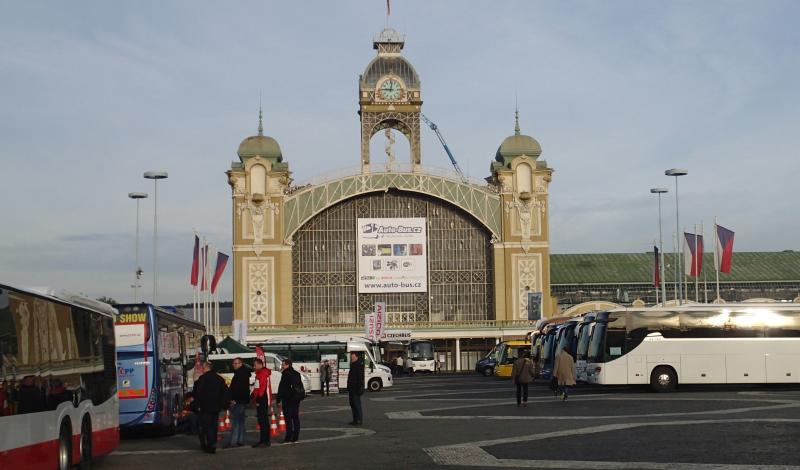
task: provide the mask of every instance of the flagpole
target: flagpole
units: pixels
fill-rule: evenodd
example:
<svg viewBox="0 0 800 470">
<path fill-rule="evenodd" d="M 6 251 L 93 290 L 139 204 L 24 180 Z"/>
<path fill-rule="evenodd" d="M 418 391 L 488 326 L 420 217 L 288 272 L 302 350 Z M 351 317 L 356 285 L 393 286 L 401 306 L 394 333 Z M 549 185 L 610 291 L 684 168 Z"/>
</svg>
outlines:
<svg viewBox="0 0 800 470">
<path fill-rule="evenodd" d="M 720 294 L 719 273 L 718 246 L 719 245 L 718 234 L 717 218 L 715 215 L 714 222 L 714 236 L 715 234 L 714 253 L 715 271 L 716 279 L 716 297 L 715 302 L 720 301 Z"/>
<path fill-rule="evenodd" d="M 703 270 L 704 282 L 704 303 L 708 304 L 708 300 L 707 277 L 707 270 Z M 700 229 L 701 235 L 704 242 L 705 243 L 704 225 L 703 224 L 702 220 L 701 219 Z M 705 254 L 705 247 L 702 248 L 704 248 L 703 253 L 703 258 L 704 258 Z M 701 258 L 701 262 L 705 260 Z"/>
<path fill-rule="evenodd" d="M 659 288 L 660 290 L 659 282 L 654 282 L 655 286 L 655 291 L 656 295 L 655 304 L 658 305 L 659 301 Z M 657 264 L 655 267 L 654 272 L 658 273 L 660 269 L 660 263 L 659 261 L 660 253 L 657 253 L 654 257 L 655 261 Z M 656 244 L 655 239 L 653 243 L 654 245 Z M 659 276 L 657 274 L 653 277 Z"/>
<path fill-rule="evenodd" d="M 677 230 L 673 235 L 673 243 L 674 253 L 673 255 L 675 267 L 674 286 L 674 297 L 677 305 L 680 305 L 680 301 L 678 291 L 678 264 L 679 262 L 677 244 Z"/>
</svg>

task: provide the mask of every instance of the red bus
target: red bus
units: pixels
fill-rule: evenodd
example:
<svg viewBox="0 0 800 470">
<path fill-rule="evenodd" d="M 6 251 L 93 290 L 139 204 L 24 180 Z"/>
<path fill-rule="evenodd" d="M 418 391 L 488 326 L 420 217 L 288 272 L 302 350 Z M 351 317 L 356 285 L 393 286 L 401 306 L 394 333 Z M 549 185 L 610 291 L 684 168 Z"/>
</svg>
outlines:
<svg viewBox="0 0 800 470">
<path fill-rule="evenodd" d="M 119 415 L 114 325 L 115 310 L 106 304 L 83 297 L 60 293 L 26 290 L 0 285 L 0 407 L 0 461 L 5 468 L 46 469 L 67 469 L 74 465 L 88 466 L 93 458 L 113 451 L 119 443 Z"/>
</svg>

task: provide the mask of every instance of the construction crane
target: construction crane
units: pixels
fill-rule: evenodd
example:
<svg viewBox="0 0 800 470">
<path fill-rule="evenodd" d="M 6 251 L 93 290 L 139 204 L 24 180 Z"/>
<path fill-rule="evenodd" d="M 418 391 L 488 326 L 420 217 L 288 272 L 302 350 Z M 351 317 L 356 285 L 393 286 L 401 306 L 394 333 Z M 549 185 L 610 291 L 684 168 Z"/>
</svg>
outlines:
<svg viewBox="0 0 800 470">
<path fill-rule="evenodd" d="M 422 119 L 431 129 L 436 135 L 438 139 L 442 145 L 458 175 L 463 183 L 468 183 L 468 180 L 454 157 L 442 135 L 438 129 L 438 127 L 435 123 L 430 120 L 423 114 L 420 115 Z"/>
</svg>

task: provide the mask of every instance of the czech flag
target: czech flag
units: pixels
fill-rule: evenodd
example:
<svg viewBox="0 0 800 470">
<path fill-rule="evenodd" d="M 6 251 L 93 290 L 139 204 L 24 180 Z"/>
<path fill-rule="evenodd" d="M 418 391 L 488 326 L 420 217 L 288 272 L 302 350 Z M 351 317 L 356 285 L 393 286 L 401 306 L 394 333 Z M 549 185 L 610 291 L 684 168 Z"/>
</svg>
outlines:
<svg viewBox="0 0 800 470">
<path fill-rule="evenodd" d="M 224 271 L 229 258 L 229 256 L 223 253 L 218 252 L 215 270 L 212 280 L 211 285 L 211 293 L 214 294 L 217 288 L 220 279 Z"/>
<path fill-rule="evenodd" d="M 199 262 L 199 246 L 200 242 L 199 237 L 195 234 L 195 238 L 193 254 L 193 258 L 191 270 L 190 284 L 193 286 L 198 286 Z"/>
<path fill-rule="evenodd" d="M 734 232 L 719 225 L 716 225 L 717 237 L 717 251 L 720 255 L 718 268 L 719 272 L 730 273 L 732 264 L 732 258 L 734 238 Z"/>
<path fill-rule="evenodd" d="M 201 284 L 200 291 L 204 291 L 207 290 L 207 279 L 208 257 L 209 246 L 206 244 L 203 248 L 201 254 L 202 273 L 201 280 Z"/>
<path fill-rule="evenodd" d="M 685 237 L 684 242 L 684 262 L 686 275 L 694 277 L 698 276 L 702 271 L 702 264 L 704 248 L 703 241 L 703 236 L 695 234 L 684 232 Z"/>
<path fill-rule="evenodd" d="M 653 285 L 658 288 L 660 285 L 661 280 L 660 277 L 660 264 L 659 251 L 658 247 L 654 247 L 655 262 L 654 264 Z"/>
</svg>

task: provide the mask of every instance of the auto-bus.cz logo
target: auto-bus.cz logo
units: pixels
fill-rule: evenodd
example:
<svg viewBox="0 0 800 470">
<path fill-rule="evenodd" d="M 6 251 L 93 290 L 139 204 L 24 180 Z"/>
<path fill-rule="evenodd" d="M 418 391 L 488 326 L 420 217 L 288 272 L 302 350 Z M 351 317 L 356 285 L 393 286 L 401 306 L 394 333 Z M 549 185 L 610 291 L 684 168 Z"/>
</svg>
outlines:
<svg viewBox="0 0 800 470">
<path fill-rule="evenodd" d="M 418 226 L 390 225 L 380 225 L 373 223 L 369 223 L 362 226 L 362 233 L 365 238 L 378 238 L 388 234 L 418 234 L 422 233 L 422 227 Z"/>
</svg>

